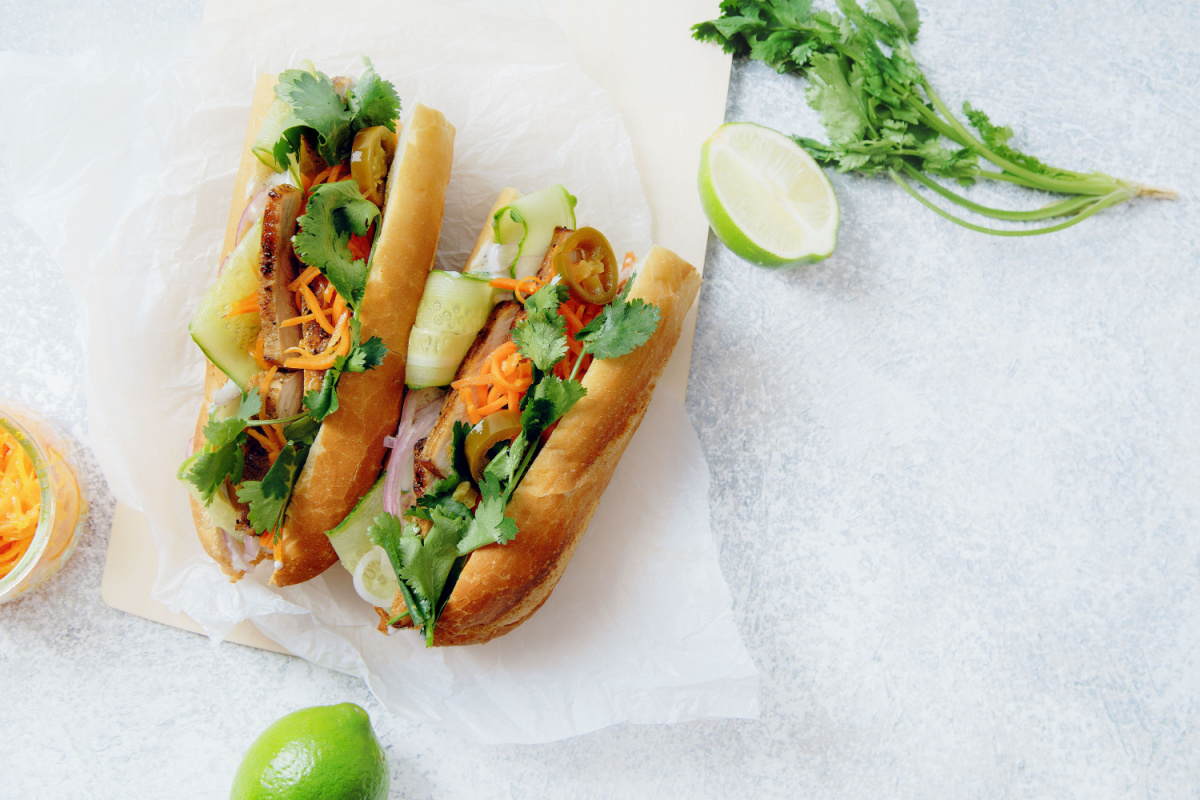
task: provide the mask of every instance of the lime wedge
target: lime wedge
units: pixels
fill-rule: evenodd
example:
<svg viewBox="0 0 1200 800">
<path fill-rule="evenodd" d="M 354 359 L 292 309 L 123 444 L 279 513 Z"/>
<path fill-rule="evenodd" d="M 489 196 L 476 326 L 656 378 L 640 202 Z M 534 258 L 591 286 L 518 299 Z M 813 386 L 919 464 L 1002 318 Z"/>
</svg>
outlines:
<svg viewBox="0 0 1200 800">
<path fill-rule="evenodd" d="M 772 267 L 792 267 L 824 259 L 834 251 L 840 211 L 831 184 L 818 164 L 795 141 L 776 131 L 753 123 L 737 122 L 724 124 L 702 145 L 699 178 L 700 198 L 715 235 L 734 253 L 755 264 Z"/>
</svg>

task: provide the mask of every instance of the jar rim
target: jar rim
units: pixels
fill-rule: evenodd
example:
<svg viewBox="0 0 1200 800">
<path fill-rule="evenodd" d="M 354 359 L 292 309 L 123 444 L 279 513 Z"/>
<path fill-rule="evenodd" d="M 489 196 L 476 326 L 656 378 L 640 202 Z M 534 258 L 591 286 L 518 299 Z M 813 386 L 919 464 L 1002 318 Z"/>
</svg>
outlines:
<svg viewBox="0 0 1200 800">
<path fill-rule="evenodd" d="M 40 506 L 38 523 L 33 539 L 25 553 L 9 573 L 0 579 L 0 599 L 3 599 L 12 586 L 19 584 L 36 566 L 49 545 L 56 508 L 57 494 L 52 483 L 49 460 L 43 447 L 21 419 L 22 415 L 37 418 L 32 412 L 10 403 L 0 403 L 0 430 L 7 432 L 32 461 L 39 483 Z"/>
</svg>

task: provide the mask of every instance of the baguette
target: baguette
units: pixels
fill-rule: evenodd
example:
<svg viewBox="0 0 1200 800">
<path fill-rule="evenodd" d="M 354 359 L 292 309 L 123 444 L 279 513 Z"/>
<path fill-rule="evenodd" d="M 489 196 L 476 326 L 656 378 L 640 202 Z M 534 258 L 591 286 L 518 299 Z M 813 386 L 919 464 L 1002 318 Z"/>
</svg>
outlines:
<svg viewBox="0 0 1200 800">
<path fill-rule="evenodd" d="M 694 268 L 671 251 L 655 246 L 641 263 L 630 295 L 660 308 L 660 325 L 645 344 L 622 357 L 593 362 L 582 382 L 588 393 L 559 422 L 508 503 L 505 514 L 515 521 L 519 532 L 512 542 L 484 547 L 471 553 L 437 622 L 433 645 L 481 644 L 506 633 L 522 623 L 546 601 L 561 576 L 590 521 L 624 451 L 645 414 L 657 382 L 679 338 L 683 322 L 698 293 L 701 279 Z M 401 614 L 405 607 L 400 593 L 393 603 L 392 616 Z"/>
<path fill-rule="evenodd" d="M 384 436 L 397 425 L 401 405 L 408 338 L 426 276 L 435 258 L 452 158 L 454 130 L 441 113 L 417 103 L 403 125 L 391 167 L 364 295 L 356 313 L 363 341 L 377 336 L 389 349 L 379 366 L 362 373 L 345 372 L 337 384 L 338 409 L 323 421 L 296 482 L 274 548 L 275 569 L 270 582 L 282 587 L 311 579 L 334 563 L 336 556 L 325 533 L 345 516 L 376 478 L 377 471 L 365 468 L 382 460 Z M 263 74 L 256 84 L 221 257 L 223 263 L 234 249 L 249 186 L 260 184 L 271 172 L 251 150 L 275 97 L 276 76 Z M 268 554 L 265 549 L 246 561 L 232 551 L 228 535 L 215 525 L 207 508 L 192 495 L 193 520 L 202 546 L 233 582 Z M 205 447 L 204 431 L 215 392 L 228 381 L 225 374 L 206 358 L 204 402 L 201 407 L 193 441 L 193 453 Z"/>
</svg>

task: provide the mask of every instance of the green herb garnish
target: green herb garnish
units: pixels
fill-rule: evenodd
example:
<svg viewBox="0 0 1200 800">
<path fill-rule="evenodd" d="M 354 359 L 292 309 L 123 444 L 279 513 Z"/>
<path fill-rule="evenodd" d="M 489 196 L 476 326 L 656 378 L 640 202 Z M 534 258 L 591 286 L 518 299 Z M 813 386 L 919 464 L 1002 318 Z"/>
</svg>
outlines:
<svg viewBox="0 0 1200 800">
<path fill-rule="evenodd" d="M 921 24 L 914 0 L 869 0 L 870 13 L 853 0 L 837 0 L 841 13 L 811 10 L 811 0 L 722 0 L 720 18 L 692 26 L 694 39 L 719 43 L 726 52 L 763 61 L 780 72 L 808 77 L 807 103 L 817 112 L 830 140 L 828 144 L 797 136 L 791 137 L 824 166 L 867 175 L 885 174 L 920 202 L 947 219 L 972 230 L 999 235 L 1024 236 L 1063 230 L 1106 208 L 1139 196 L 1175 199 L 1175 192 L 1152 188 L 1099 173 L 1083 173 L 1049 166 L 1009 145 L 1012 129 L 994 125 L 984 113 L 964 103 L 964 114 L 975 132 L 968 129 L 936 94 L 910 51 Z M 1027 212 L 979 205 L 931 178 L 945 178 L 967 187 L 979 179 L 1000 181 L 1067 196 L 1059 202 Z M 913 181 L 963 209 L 996 219 L 1029 223 L 1063 217 L 1064 221 L 1027 229 L 1001 229 L 976 225 L 938 206 L 918 191 Z M 998 169 L 982 167 L 986 161 Z"/>
<path fill-rule="evenodd" d="M 400 109 L 400 101 L 392 84 L 379 78 L 369 60 L 364 58 L 365 68 L 355 88 L 350 90 L 343 99 L 328 76 L 316 70 L 289 69 L 281 73 L 275 91 L 276 96 L 290 107 L 290 113 L 283 124 L 279 140 L 272 146 L 276 164 L 287 165 L 290 157 L 300 153 L 302 135 L 308 133 L 316 138 L 318 152 L 328 165 L 343 163 L 349 157 L 355 133 L 362 128 L 383 125 L 393 132 Z"/>
</svg>

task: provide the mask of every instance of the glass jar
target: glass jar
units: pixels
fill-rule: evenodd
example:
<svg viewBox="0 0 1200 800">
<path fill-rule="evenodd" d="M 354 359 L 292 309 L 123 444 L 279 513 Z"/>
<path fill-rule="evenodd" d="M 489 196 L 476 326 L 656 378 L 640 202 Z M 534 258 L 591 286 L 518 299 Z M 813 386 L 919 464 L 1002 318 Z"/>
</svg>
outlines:
<svg viewBox="0 0 1200 800">
<path fill-rule="evenodd" d="M 15 599 L 35 589 L 60 569 L 73 551 L 79 534 L 86 520 L 87 502 L 72 446 L 51 424 L 39 415 L 21 406 L 0 400 L 0 438 L 14 442 L 29 459 L 36 475 L 40 499 L 37 526 L 26 551 L 0 580 L 0 604 Z M 13 502 L 11 497 L 0 497 L 0 502 Z"/>
</svg>

